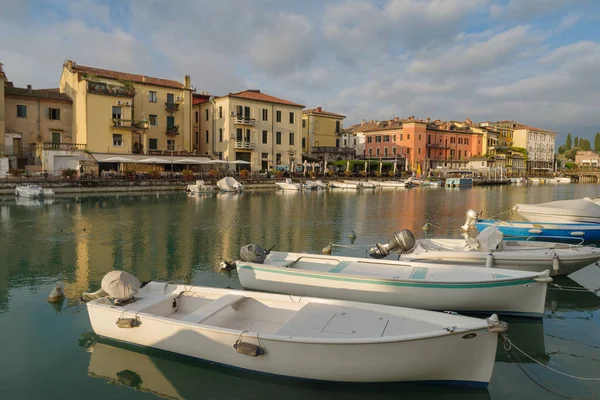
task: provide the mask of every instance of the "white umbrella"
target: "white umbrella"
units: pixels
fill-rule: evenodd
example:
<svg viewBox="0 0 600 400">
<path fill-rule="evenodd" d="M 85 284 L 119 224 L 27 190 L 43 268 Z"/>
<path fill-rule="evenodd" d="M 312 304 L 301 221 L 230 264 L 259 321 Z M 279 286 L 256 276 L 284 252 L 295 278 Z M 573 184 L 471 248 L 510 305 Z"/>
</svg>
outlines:
<svg viewBox="0 0 600 400">
<path fill-rule="evenodd" d="M 394 175 L 396 174 L 397 170 L 397 159 L 395 159 L 394 162 L 393 171 Z"/>
<path fill-rule="evenodd" d="M 162 159 L 157 158 L 153 157 L 155 158 L 149 158 L 136 161 L 139 163 L 161 163 L 165 164 L 170 162 L 169 161 Z"/>
<path fill-rule="evenodd" d="M 350 161 L 349 160 L 347 161 L 346 170 L 349 171 L 350 169 Z"/>
<path fill-rule="evenodd" d="M 247 161 L 241 160 L 235 160 L 237 161 L 232 161 L 228 163 L 230 164 L 250 164 L 252 163 Z"/>
<path fill-rule="evenodd" d="M 314 173 L 315 169 L 315 162 L 312 162 L 312 170 Z"/>
<path fill-rule="evenodd" d="M 379 172 L 382 173 L 382 164 L 383 166 L 382 161 L 380 158 L 379 168 Z"/>
<path fill-rule="evenodd" d="M 208 162 L 208 160 L 204 159 L 197 159 L 189 158 L 185 158 L 183 159 L 175 160 L 174 163 L 177 164 L 207 164 Z"/>
<path fill-rule="evenodd" d="M 129 158 L 123 157 L 112 157 L 98 161 L 101 162 L 115 162 L 119 163 L 128 162 L 135 162 L 135 160 Z"/>
<path fill-rule="evenodd" d="M 307 170 L 307 161 L 305 158 L 304 163 L 304 171 L 303 169 L 304 176 L 306 176 Z"/>
<path fill-rule="evenodd" d="M 364 170 L 366 174 L 368 171 L 368 163 L 369 162 L 365 161 Z"/>
</svg>

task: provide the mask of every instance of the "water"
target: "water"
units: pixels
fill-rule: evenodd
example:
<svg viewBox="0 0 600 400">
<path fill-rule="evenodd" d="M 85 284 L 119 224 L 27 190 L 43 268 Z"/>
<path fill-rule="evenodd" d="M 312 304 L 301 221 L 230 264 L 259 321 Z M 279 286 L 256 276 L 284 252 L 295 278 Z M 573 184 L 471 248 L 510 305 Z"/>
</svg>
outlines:
<svg viewBox="0 0 600 400">
<path fill-rule="evenodd" d="M 386 240 L 394 230 L 409 228 L 418 236 L 459 236 L 458 227 L 464 223 L 464 212 L 469 208 L 485 211 L 488 217 L 518 218 L 508 211 L 515 203 L 538 202 L 598 195 L 598 185 L 572 184 L 522 187 L 478 187 L 471 189 L 423 188 L 356 192 L 341 191 L 296 193 L 255 191 L 239 195 L 219 194 L 188 199 L 184 193 L 57 198 L 48 204 L 10 198 L 0 199 L 0 349 L 0 399 L 69 398 L 103 399 L 172 398 L 238 399 L 290 398 L 337 399 L 490 399 L 561 398 L 551 393 L 580 398 L 600 394 L 600 382 L 579 381 L 555 374 L 531 362 L 519 363 L 499 347 L 493 378 L 487 390 L 479 390 L 406 384 L 366 385 L 345 385 L 308 383 L 241 372 L 155 351 L 141 350 L 109 342 L 95 342 L 85 308 L 75 301 L 82 291 L 97 289 L 104 274 L 114 268 L 128 270 L 142 279 L 169 280 L 220 287 L 241 288 L 235 274 L 218 272 L 219 261 L 234 258 L 242 244 L 257 243 L 283 251 L 319 252 L 330 242 L 350 246 L 349 233 L 356 232 L 355 248 L 335 247 L 334 254 L 363 256 L 368 244 Z M 587 377 L 600 375 L 600 298 L 590 293 L 549 290 L 544 320 L 509 319 L 510 336 L 516 344 L 544 364 L 567 373 Z M 56 282 L 64 282 L 68 299 L 56 307 L 45 301 Z M 427 232 L 421 230 L 426 221 L 433 224 Z M 564 277 L 560 284 L 578 286 Z M 435 353 L 422 356 L 435 358 Z"/>
</svg>

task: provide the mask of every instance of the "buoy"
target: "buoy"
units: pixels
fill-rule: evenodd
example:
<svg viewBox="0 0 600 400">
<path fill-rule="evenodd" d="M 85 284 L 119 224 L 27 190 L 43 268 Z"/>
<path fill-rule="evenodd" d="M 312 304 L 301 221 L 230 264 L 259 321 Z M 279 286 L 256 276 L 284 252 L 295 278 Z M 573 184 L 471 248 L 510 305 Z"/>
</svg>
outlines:
<svg viewBox="0 0 600 400">
<path fill-rule="evenodd" d="M 327 246 L 322 249 L 322 253 L 326 254 L 330 254 L 332 251 L 332 243 L 330 242 Z"/>
<path fill-rule="evenodd" d="M 61 300 L 65 297 L 64 292 L 60 283 L 57 283 L 55 287 L 47 298 L 48 302 L 57 302 Z"/>
<path fill-rule="evenodd" d="M 494 260 L 493 255 L 492 253 L 489 253 L 486 258 L 486 268 L 492 268 Z"/>
<path fill-rule="evenodd" d="M 236 342 L 233 346 L 236 350 L 238 353 L 253 357 L 256 357 L 260 355 L 264 354 L 264 351 L 260 346 L 253 344 L 245 342 Z"/>
<path fill-rule="evenodd" d="M 141 321 L 137 318 L 119 318 L 116 322 L 117 327 L 122 328 L 133 328 L 137 327 L 141 325 Z"/>
<path fill-rule="evenodd" d="M 555 253 L 553 257 L 552 264 L 553 272 L 557 273 L 558 272 L 560 267 L 559 262 L 559 260 L 557 254 Z"/>
<path fill-rule="evenodd" d="M 356 235 L 354 231 L 353 229 L 349 235 L 349 238 L 352 239 L 356 239 Z"/>
<path fill-rule="evenodd" d="M 427 231 L 428 230 L 430 225 L 432 225 L 428 222 L 426 222 L 424 226 L 422 228 L 423 231 Z"/>
</svg>

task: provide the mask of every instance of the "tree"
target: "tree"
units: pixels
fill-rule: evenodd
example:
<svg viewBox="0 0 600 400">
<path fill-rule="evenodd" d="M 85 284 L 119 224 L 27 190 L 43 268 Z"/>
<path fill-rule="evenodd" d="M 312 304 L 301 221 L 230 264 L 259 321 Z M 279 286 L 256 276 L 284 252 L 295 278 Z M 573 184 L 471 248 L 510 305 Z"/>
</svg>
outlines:
<svg viewBox="0 0 600 400">
<path fill-rule="evenodd" d="M 594 151 L 600 151 L 600 132 L 597 132 L 594 141 Z"/>
<path fill-rule="evenodd" d="M 589 140 L 583 138 L 579 140 L 579 147 L 583 150 L 591 150 L 591 144 Z"/>
<path fill-rule="evenodd" d="M 575 135 L 574 142 L 574 147 L 579 147 L 579 138 L 576 136 Z"/>
<path fill-rule="evenodd" d="M 571 135 L 569 132 L 566 139 L 565 148 L 566 150 L 570 150 L 572 147 L 572 140 Z"/>
<path fill-rule="evenodd" d="M 564 145 L 560 145 L 558 148 L 558 154 L 564 154 L 566 150 L 566 146 Z"/>
<path fill-rule="evenodd" d="M 581 149 L 577 147 L 573 147 L 572 149 L 565 151 L 564 156 L 569 160 L 574 160 L 575 158 L 576 153 Z"/>
</svg>

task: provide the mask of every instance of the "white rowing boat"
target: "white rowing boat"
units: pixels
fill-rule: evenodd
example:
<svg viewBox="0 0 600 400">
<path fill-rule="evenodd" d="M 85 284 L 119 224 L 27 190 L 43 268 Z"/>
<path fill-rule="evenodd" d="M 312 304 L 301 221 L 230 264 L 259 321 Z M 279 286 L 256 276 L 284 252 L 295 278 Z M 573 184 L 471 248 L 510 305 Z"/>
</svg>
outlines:
<svg viewBox="0 0 600 400">
<path fill-rule="evenodd" d="M 535 272 L 410 262 L 312 254 L 273 252 L 262 258 L 244 255 L 249 246 L 243 246 L 240 260 L 235 262 L 241 284 L 246 289 L 306 296 L 313 296 L 435 310 L 464 312 L 499 313 L 538 317 L 543 315 L 547 286 L 552 280 L 549 276 L 549 271 Z M 261 251 L 260 246 L 250 245 L 258 249 L 258 255 Z"/>
<path fill-rule="evenodd" d="M 535 204 L 516 204 L 512 209 L 531 222 L 543 222 L 548 223 L 557 222 L 580 223 L 600 223 L 600 198 L 591 199 L 586 197 L 582 199 L 564 200 Z"/>
<path fill-rule="evenodd" d="M 286 178 L 284 182 L 275 182 L 275 186 L 276 185 L 281 189 L 285 190 L 298 191 L 302 190 L 302 184 L 298 183 L 294 183 L 291 178 Z"/>
<path fill-rule="evenodd" d="M 93 331 L 99 336 L 147 347 L 151 347 L 217 363 L 269 374 L 328 381 L 356 382 L 427 381 L 487 386 L 493 370 L 498 332 L 506 331 L 506 324 L 498 322 L 496 314 L 486 320 L 451 314 L 363 303 L 221 289 L 156 282 L 151 282 L 140 288 L 130 285 L 124 290 L 94 294 L 95 299 L 86 304 Z M 104 277 L 102 288 L 109 279 L 113 288 L 125 274 L 114 270 Z"/>
</svg>

